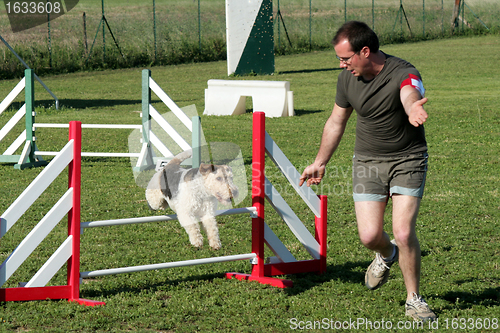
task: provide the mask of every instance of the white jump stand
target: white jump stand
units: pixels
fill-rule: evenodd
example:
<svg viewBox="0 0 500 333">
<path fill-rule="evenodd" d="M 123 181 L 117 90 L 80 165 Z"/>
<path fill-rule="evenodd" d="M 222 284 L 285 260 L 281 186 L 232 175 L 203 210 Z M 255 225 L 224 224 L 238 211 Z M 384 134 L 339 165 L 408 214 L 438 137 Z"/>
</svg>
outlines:
<svg viewBox="0 0 500 333">
<path fill-rule="evenodd" d="M 217 80 L 213 79 L 208 81 L 208 89 L 205 89 L 205 106 L 204 115 L 233 115 L 244 114 L 246 111 L 246 97 L 252 97 L 253 105 L 253 111 L 260 111 L 264 112 L 266 117 L 285 117 L 294 115 L 293 91 L 290 91 L 290 83 L 287 81 L 268 81 L 246 80 Z"/>
</svg>

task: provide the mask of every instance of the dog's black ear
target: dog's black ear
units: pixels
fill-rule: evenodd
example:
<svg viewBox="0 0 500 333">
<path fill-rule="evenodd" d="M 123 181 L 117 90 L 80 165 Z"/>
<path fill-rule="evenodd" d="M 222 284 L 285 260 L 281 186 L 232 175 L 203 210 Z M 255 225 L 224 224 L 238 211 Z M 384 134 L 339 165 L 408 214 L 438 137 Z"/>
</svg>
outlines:
<svg viewBox="0 0 500 333">
<path fill-rule="evenodd" d="M 162 194 L 170 199 L 172 198 L 172 194 L 170 189 L 168 185 L 167 176 L 166 170 L 164 168 L 160 177 L 160 187 Z"/>
<path fill-rule="evenodd" d="M 199 170 L 202 175 L 206 175 L 207 174 L 215 171 L 215 166 L 213 164 L 209 164 L 201 163 L 199 169 Z"/>
</svg>

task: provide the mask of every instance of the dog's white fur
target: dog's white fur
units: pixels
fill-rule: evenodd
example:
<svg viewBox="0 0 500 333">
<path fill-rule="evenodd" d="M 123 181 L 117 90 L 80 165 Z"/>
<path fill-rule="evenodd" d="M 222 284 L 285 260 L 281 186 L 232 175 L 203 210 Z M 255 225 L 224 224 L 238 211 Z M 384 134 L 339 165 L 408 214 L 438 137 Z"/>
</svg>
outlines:
<svg viewBox="0 0 500 333">
<path fill-rule="evenodd" d="M 233 176 L 231 168 L 226 165 L 201 164 L 199 168 L 184 169 L 180 167 L 181 162 L 192 156 L 192 151 L 188 150 L 175 157 L 159 171 L 153 175 L 146 190 L 146 198 L 150 208 L 154 210 L 165 209 L 168 205 L 177 215 L 178 220 L 189 236 L 190 244 L 200 248 L 203 244 L 203 238 L 198 221 L 201 222 L 206 232 L 209 244 L 214 249 L 220 249 L 221 245 L 217 224 L 214 214 L 217 208 L 217 203 L 230 204 L 232 198 L 238 196 L 238 189 L 233 182 Z"/>
</svg>

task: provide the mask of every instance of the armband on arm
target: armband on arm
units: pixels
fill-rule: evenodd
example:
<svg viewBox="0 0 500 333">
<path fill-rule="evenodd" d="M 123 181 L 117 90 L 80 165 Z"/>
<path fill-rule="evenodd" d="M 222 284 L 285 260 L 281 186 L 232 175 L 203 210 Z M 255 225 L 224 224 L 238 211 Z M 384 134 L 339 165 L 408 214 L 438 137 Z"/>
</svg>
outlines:
<svg viewBox="0 0 500 333">
<path fill-rule="evenodd" d="M 401 84 L 400 89 L 401 89 L 405 86 L 409 85 L 416 89 L 420 92 L 421 96 L 424 97 L 425 93 L 425 89 L 421 80 L 419 77 L 413 74 L 408 74 L 408 78 L 405 79 Z"/>
</svg>

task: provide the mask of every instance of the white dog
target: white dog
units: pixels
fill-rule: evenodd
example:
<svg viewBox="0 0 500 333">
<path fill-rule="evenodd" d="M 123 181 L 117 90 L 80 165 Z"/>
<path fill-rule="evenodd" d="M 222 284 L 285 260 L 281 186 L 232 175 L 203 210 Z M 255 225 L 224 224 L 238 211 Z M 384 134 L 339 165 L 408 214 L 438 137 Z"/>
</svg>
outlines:
<svg viewBox="0 0 500 333">
<path fill-rule="evenodd" d="M 230 167 L 226 165 L 201 164 L 199 168 L 184 169 L 180 167 L 181 162 L 192 156 L 192 151 L 188 150 L 176 156 L 158 172 L 153 175 L 146 190 L 146 198 L 150 208 L 154 210 L 165 209 L 168 205 L 177 215 L 178 220 L 189 236 L 190 244 L 200 248 L 203 244 L 203 239 L 198 222 L 201 222 L 206 232 L 209 244 L 214 249 L 220 249 L 221 245 L 217 224 L 214 214 L 217 208 L 218 201 L 224 204 L 230 204 L 232 198 L 238 196 L 238 188 L 234 185 L 232 171 Z"/>
</svg>

